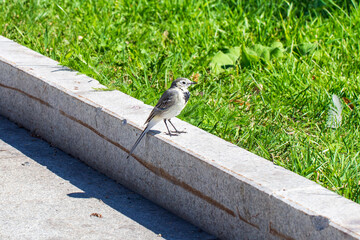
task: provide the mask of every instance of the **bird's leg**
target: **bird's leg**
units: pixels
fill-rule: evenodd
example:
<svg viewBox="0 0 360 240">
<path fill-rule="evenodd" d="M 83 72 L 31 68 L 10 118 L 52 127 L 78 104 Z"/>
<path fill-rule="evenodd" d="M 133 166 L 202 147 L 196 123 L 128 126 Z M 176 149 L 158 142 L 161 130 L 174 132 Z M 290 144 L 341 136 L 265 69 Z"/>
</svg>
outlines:
<svg viewBox="0 0 360 240">
<path fill-rule="evenodd" d="M 173 124 L 169 118 L 168 120 L 175 130 L 176 133 L 187 133 L 184 131 L 178 131 Z"/>
<path fill-rule="evenodd" d="M 179 133 L 179 132 L 176 128 L 172 123 L 170 119 L 168 119 L 169 122 L 175 130 L 175 132 Z"/>
<path fill-rule="evenodd" d="M 166 122 L 166 119 L 164 119 L 164 122 L 168 131 L 169 135 L 172 136 L 176 134 L 172 134 L 170 131 Z M 170 120 L 169 122 L 171 123 Z"/>
</svg>

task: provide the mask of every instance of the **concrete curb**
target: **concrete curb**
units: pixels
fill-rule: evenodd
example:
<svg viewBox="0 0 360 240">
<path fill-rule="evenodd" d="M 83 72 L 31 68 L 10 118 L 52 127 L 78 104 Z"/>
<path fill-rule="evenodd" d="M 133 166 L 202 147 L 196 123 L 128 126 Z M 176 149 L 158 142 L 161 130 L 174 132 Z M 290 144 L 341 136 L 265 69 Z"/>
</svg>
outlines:
<svg viewBox="0 0 360 240">
<path fill-rule="evenodd" d="M 186 129 L 187 133 L 174 137 L 166 136 L 163 124 L 156 125 L 157 134 L 148 134 L 139 145 L 133 157 L 126 159 L 127 152 L 141 132 L 145 120 L 152 107 L 141 102 L 118 91 L 101 91 L 93 89 L 105 88 L 95 80 L 60 65 L 56 62 L 10 40 L 0 36 L 0 113 L 34 132 L 61 149 L 83 161 L 133 190 L 207 231 L 223 239 L 360 239 L 360 205 L 344 198 L 310 181 L 249 152 L 177 119 L 172 120 L 178 129 Z"/>
</svg>

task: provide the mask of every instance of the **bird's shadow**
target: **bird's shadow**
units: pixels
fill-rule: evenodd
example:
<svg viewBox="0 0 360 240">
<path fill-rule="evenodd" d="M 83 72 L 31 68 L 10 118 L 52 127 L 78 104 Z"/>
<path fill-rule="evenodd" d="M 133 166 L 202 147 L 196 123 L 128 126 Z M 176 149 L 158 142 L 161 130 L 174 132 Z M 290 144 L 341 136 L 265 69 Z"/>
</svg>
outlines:
<svg viewBox="0 0 360 240">
<path fill-rule="evenodd" d="M 188 133 L 185 131 L 170 131 L 171 133 L 170 135 L 168 131 L 167 133 L 165 130 L 164 134 L 170 136 L 178 136 L 183 133 Z M 155 130 L 151 130 L 147 133 L 153 136 L 159 134 L 163 132 L 156 130 Z"/>
<path fill-rule="evenodd" d="M 50 71 L 53 72 L 57 72 L 61 71 L 72 72 L 76 72 L 76 71 L 65 66 L 59 65 L 55 67 L 55 70 Z"/>
<path fill-rule="evenodd" d="M 72 157 L 39 138 L 32 137 L 30 132 L 17 126 L 5 118 L 0 115 L 0 139 L 35 161 L 44 166 L 58 176 L 68 181 L 73 185 L 80 189 L 80 191 L 67 194 L 68 197 L 81 199 L 84 198 L 96 198 L 122 214 L 130 218 L 155 233 L 161 233 L 162 237 L 166 239 L 216 239 L 215 237 L 203 231 L 148 200 L 93 169 L 82 162 Z M 162 133 L 159 131 L 152 131 L 152 135 Z"/>
<path fill-rule="evenodd" d="M 159 134 L 163 133 L 162 132 L 157 130 L 148 130 L 150 131 L 146 134 L 154 135 L 152 136 Z"/>
</svg>

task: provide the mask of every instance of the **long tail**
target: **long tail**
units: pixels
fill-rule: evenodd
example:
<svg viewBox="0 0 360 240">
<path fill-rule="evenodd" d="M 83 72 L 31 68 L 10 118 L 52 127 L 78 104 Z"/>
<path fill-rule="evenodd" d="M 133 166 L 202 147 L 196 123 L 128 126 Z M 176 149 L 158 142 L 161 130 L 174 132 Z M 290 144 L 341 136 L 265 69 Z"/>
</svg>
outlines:
<svg viewBox="0 0 360 240">
<path fill-rule="evenodd" d="M 150 121 L 139 137 L 134 144 L 131 149 L 127 157 L 127 159 L 130 157 L 137 146 L 145 135 L 154 125 L 158 123 L 158 121 L 157 121 L 151 120 L 153 121 Z"/>
</svg>

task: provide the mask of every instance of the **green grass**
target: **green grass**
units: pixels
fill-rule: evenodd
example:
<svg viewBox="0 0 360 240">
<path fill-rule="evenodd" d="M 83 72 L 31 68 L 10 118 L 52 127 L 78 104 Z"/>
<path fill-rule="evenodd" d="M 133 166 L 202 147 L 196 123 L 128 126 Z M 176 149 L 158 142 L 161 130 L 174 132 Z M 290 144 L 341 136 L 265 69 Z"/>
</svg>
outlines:
<svg viewBox="0 0 360 240">
<path fill-rule="evenodd" d="M 47 1 L 38 0 L 18 1 L 2 0 L 0 4 L 0 34 L 16 41 L 96 79 L 112 89 L 118 89 L 147 103 L 154 105 L 161 94 L 174 78 L 197 76 L 199 84 L 192 89 L 192 99 L 179 118 L 184 120 L 316 182 L 356 202 L 360 203 L 360 113 L 359 109 L 360 77 L 360 7 L 357 1 L 338 1 L 322 0 L 289 2 L 281 0 L 271 1 L 262 0 L 240 1 L 168 1 L 146 0 L 136 2 L 123 0 L 69 0 Z M 269 46 L 275 41 L 280 41 L 286 50 L 283 57 L 268 62 L 260 61 L 245 66 L 240 64 L 221 73 L 211 72 L 210 63 L 212 58 L 218 51 L 237 46 L 251 47 L 255 44 Z M 349 99 L 354 106 L 352 110 L 343 103 L 342 124 L 338 129 L 326 128 L 326 122 L 332 94 Z M 316 43 L 316 54 L 298 54 L 294 50 L 298 44 Z"/>
</svg>

